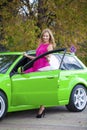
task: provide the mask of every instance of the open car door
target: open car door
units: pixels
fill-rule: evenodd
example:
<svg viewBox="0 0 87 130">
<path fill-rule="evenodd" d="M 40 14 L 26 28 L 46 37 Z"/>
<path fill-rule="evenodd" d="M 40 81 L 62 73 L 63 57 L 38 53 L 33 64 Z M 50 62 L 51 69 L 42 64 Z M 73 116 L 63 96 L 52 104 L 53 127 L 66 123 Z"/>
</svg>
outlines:
<svg viewBox="0 0 87 130">
<path fill-rule="evenodd" d="M 35 72 L 24 74 L 21 73 L 13 75 L 11 78 L 12 86 L 12 105 L 40 105 L 44 104 L 46 106 L 51 106 L 55 105 L 54 106 L 58 104 L 58 81 L 60 73 L 60 67 L 62 63 L 66 50 L 67 49 L 60 49 L 56 50 L 50 51 L 39 56 L 25 65 L 24 68 L 25 70 L 29 64 L 33 63 L 34 62 L 40 58 L 49 54 L 51 54 L 61 52 L 63 51 L 64 53 L 62 59 L 60 63 L 59 69 L 44 71 Z"/>
</svg>

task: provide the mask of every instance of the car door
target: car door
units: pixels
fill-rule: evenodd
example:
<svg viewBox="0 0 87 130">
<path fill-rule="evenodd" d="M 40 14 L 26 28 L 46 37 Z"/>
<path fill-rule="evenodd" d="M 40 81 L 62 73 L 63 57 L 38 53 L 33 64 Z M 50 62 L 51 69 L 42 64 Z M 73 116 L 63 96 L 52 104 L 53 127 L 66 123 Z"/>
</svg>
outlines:
<svg viewBox="0 0 87 130">
<path fill-rule="evenodd" d="M 12 105 L 38 105 L 42 104 L 47 105 L 57 105 L 58 103 L 58 78 L 60 70 L 51 70 L 49 71 L 40 72 L 36 72 L 25 74 L 16 74 L 11 77 L 12 91 Z"/>
<path fill-rule="evenodd" d="M 43 104 L 47 106 L 51 106 L 59 104 L 58 103 L 58 82 L 60 73 L 60 69 L 55 69 L 57 70 L 52 70 L 39 72 L 38 70 L 38 72 L 34 72 L 26 74 L 16 74 L 11 77 L 12 89 L 12 105 L 39 105 Z M 59 51 L 64 51 L 64 53 L 61 59 L 60 65 L 61 65 L 66 51 L 66 49 L 61 49 L 57 50 L 53 50 L 45 53 L 35 58 L 35 59 L 24 65 L 24 69 L 25 68 L 33 63 L 40 58 L 49 54 L 57 53 Z"/>
</svg>

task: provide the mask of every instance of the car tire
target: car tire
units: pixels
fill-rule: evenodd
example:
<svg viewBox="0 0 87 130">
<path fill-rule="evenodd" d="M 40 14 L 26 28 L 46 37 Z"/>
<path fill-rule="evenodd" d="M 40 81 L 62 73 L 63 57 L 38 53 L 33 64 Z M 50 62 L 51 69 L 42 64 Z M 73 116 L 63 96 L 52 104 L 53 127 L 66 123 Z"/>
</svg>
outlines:
<svg viewBox="0 0 87 130">
<path fill-rule="evenodd" d="M 70 98 L 69 104 L 67 105 L 66 106 L 69 111 L 78 112 L 83 111 L 85 108 L 87 104 L 87 92 L 86 88 L 82 85 L 77 85 L 72 91 Z"/>
<path fill-rule="evenodd" d="M 4 96 L 3 92 L 0 92 L 0 120 L 3 119 L 7 112 L 7 99 L 5 95 Z"/>
</svg>

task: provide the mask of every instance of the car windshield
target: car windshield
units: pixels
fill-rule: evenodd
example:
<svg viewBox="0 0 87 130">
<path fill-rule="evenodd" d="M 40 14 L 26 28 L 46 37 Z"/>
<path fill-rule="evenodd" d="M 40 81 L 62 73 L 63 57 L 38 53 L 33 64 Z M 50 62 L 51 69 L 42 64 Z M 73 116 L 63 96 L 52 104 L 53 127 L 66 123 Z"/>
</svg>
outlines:
<svg viewBox="0 0 87 130">
<path fill-rule="evenodd" d="M 15 60 L 17 59 L 18 55 L 0 55 L 0 73 L 6 73 L 6 72 Z"/>
</svg>

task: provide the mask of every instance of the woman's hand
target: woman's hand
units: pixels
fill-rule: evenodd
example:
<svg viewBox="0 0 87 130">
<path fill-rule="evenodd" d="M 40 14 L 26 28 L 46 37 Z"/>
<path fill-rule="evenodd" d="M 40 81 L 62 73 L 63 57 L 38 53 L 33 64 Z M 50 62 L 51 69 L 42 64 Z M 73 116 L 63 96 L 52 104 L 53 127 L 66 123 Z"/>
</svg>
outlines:
<svg viewBox="0 0 87 130">
<path fill-rule="evenodd" d="M 28 53 L 25 53 L 22 55 L 30 59 L 34 59 L 36 57 L 26 54 Z"/>
<path fill-rule="evenodd" d="M 23 53 L 23 56 L 28 57 L 27 53 Z"/>
</svg>

